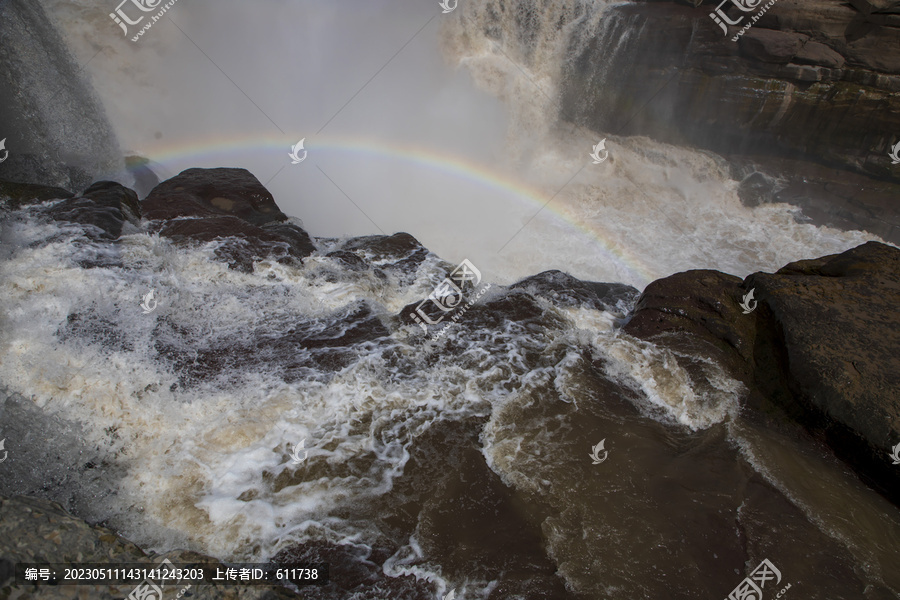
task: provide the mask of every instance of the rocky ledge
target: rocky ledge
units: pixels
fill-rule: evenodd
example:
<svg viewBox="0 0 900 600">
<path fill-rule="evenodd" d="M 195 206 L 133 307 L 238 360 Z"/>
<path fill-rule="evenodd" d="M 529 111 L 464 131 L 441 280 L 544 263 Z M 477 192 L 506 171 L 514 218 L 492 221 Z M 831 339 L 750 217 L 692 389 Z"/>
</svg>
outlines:
<svg viewBox="0 0 900 600">
<path fill-rule="evenodd" d="M 900 282 L 900 249 L 872 241 L 841 254 L 791 263 L 775 273 L 755 273 L 744 280 L 714 271 L 689 271 L 655 281 L 646 288 L 624 330 L 630 334 L 667 347 L 714 359 L 751 390 L 749 405 L 776 406 L 823 441 L 860 474 L 866 483 L 900 505 L 900 472 L 889 458 L 894 445 L 900 444 Z M 745 315 L 740 302 L 752 290 L 754 298 L 745 305 L 755 310 Z M 697 373 L 697 365 L 682 356 L 686 368 Z"/>
</svg>

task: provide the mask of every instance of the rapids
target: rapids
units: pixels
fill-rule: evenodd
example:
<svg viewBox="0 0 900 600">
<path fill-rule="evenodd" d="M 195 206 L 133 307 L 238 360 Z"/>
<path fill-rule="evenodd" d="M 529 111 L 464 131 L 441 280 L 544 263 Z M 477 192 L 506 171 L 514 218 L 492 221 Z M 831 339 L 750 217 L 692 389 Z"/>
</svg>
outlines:
<svg viewBox="0 0 900 600">
<path fill-rule="evenodd" d="M 80 226 L 49 221 L 38 206 L 3 212 L 0 230 L 0 384 L 0 424 L 12 459 L 3 465 L 0 493 L 48 496 L 89 521 L 103 522 L 145 548 L 190 548 L 232 561 L 264 560 L 307 543 L 350 547 L 391 577 L 414 575 L 439 597 L 454 588 L 458 598 L 718 598 L 743 579 L 746 544 L 780 568 L 791 599 L 826 587 L 834 598 L 887 598 L 900 593 L 900 513 L 781 415 L 749 418 L 741 413 L 742 386 L 708 363 L 701 383 L 682 370 L 670 352 L 619 331 L 640 290 L 654 279 L 686 269 L 711 268 L 741 276 L 796 260 L 839 252 L 875 236 L 805 224 L 790 205 L 742 206 L 723 158 L 694 149 L 580 130 L 560 120 L 555 101 L 568 49 L 591 38 L 619 39 L 604 29 L 604 3 L 567 0 L 519 3 L 461 0 L 458 11 L 442 16 L 435 2 L 181 1 L 135 44 L 108 17 L 112 2 L 42 0 L 100 93 L 123 145 L 150 158 L 164 174 L 190 167 L 244 166 L 269 187 L 280 207 L 316 238 L 317 252 L 298 267 L 260 260 L 252 273 L 237 272 L 214 259 L 215 242 L 189 250 L 135 226 L 115 244 L 88 239 Z M 493 287 L 434 347 L 398 314 L 421 299 L 464 257 L 476 264 Z M 638 289 L 626 301 L 602 306 L 567 305 L 502 287 L 550 268 L 587 280 L 626 283 Z M 326 254 L 351 246 L 354 236 L 407 231 L 431 251 L 419 264 L 358 252 L 366 267 L 357 270 Z M 314 348 L 284 341 L 296 332 L 330 339 L 353 327 L 369 333 L 367 340 Z M 305 134 L 311 159 L 293 169 L 286 153 Z M 409 39 L 413 40 L 345 109 L 338 109 Z M 605 136 L 610 159 L 591 165 L 590 148 Z M 138 305 L 148 289 L 154 289 L 159 309 L 144 315 Z M 595 466 L 588 453 L 602 439 L 609 457 Z M 309 457 L 296 465 L 290 455 L 302 440 Z M 534 35 L 523 41 L 513 33 L 524 18 Z M 375 598 L 357 589 L 334 598 Z M 240 45 L 221 31 L 240 32 Z"/>
</svg>

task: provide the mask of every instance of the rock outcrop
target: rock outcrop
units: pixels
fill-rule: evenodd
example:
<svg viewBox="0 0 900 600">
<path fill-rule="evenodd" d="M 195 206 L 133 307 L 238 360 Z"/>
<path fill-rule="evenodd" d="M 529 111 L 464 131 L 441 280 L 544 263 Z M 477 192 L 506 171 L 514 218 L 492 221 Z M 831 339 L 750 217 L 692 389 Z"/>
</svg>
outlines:
<svg viewBox="0 0 900 600">
<path fill-rule="evenodd" d="M 0 179 L 26 183 L 36 182 L 68 189 L 82 189 L 98 178 L 109 178 L 124 171 L 117 141 L 100 102 L 90 87 L 83 79 L 82 67 L 77 64 L 45 13 L 41 3 L 22 0 L 8 0 L 0 5 L 0 100 L 0 139 L 6 139 L 7 159 L 0 164 Z"/>
<path fill-rule="evenodd" d="M 483 0 L 478 3 L 485 35 L 504 48 L 503 53 L 537 73 L 546 73 L 547 48 L 549 39 L 565 53 L 556 83 L 560 119 L 606 135 L 643 135 L 669 143 L 711 149 L 736 163 L 735 178 L 751 190 L 760 176 L 769 177 L 768 200 L 801 205 L 804 215 L 818 224 L 869 231 L 892 243 L 900 243 L 900 168 L 888 154 L 900 140 L 900 9 L 891 2 L 776 0 L 748 30 L 737 36 L 766 3 L 754 0 L 742 3 L 758 9 L 742 13 L 736 0 L 721 5 L 728 19 L 739 24 L 722 29 L 711 17 L 722 0 L 654 0 L 608 5 L 600 15 L 584 14 L 600 11 L 575 2 L 549 5 L 532 0 L 513 3 Z"/>
<path fill-rule="evenodd" d="M 900 14 L 888 7 L 867 13 L 840 1 L 808 2 L 801 0 L 777 0 L 743 35 L 732 41 L 758 11 L 741 12 L 733 2 L 724 3 L 723 9 L 736 26 L 729 26 L 727 35 L 711 17 L 719 2 L 705 2 L 697 8 L 669 2 L 643 2 L 614 7 L 603 16 L 604 32 L 578 56 L 564 81 L 562 114 L 566 117 L 597 130 L 626 134 L 644 134 L 675 143 L 688 143 L 730 154 L 782 155 L 805 158 L 900 183 L 900 173 L 887 155 L 900 127 Z M 635 33 L 610 49 L 604 36 L 623 29 Z"/>
<path fill-rule="evenodd" d="M 751 390 L 751 404 L 773 402 L 825 442 L 873 486 L 895 502 L 900 502 L 900 474 L 890 461 L 891 448 L 900 441 L 900 285 L 900 250 L 873 241 L 841 254 L 789 264 L 773 274 L 756 273 L 743 280 L 711 271 L 688 271 L 649 284 L 624 331 L 678 351 L 689 372 L 698 373 L 682 351 L 714 359 Z M 757 309 L 746 315 L 739 304 L 749 291 L 753 289 Z"/>
<path fill-rule="evenodd" d="M 219 239 L 224 241 L 216 250 L 216 254 L 233 268 L 247 272 L 252 271 L 254 261 L 268 257 L 281 261 L 299 260 L 313 253 L 315 248 L 309 235 L 297 225 L 287 222 L 288 218 L 277 206 L 271 194 L 248 170 L 229 168 L 206 169 L 193 168 L 187 170 L 155 187 L 141 204 L 145 217 L 153 221 L 152 228 L 179 243 L 204 243 Z"/>
</svg>

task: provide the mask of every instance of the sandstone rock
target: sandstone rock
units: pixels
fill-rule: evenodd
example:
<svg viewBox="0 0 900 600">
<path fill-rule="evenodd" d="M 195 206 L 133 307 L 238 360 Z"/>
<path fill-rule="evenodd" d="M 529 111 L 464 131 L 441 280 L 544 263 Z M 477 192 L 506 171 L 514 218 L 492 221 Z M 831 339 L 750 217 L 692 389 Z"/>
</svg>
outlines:
<svg viewBox="0 0 900 600">
<path fill-rule="evenodd" d="M 824 44 L 810 40 L 806 42 L 800 50 L 793 56 L 793 61 L 799 63 L 804 64 L 819 65 L 832 68 L 839 68 L 843 67 L 846 61 L 841 55 Z"/>
<path fill-rule="evenodd" d="M 805 422 L 812 430 L 823 432 L 841 456 L 870 475 L 872 481 L 879 487 L 900 491 L 900 473 L 886 460 L 892 446 L 900 442 L 900 307 L 900 250 L 873 241 L 841 254 L 789 264 L 774 274 L 757 273 L 748 277 L 744 287 L 756 288 L 758 300 L 765 303 L 786 354 L 785 374 L 792 400 L 805 414 Z"/>
<path fill-rule="evenodd" d="M 758 27 L 754 27 L 748 31 L 739 39 L 738 44 L 742 53 L 750 58 L 769 63 L 787 64 L 803 47 L 809 37 L 803 34 L 794 33 L 771 30 Z"/>
<path fill-rule="evenodd" d="M 897 94 L 900 69 L 900 27 L 887 24 L 887 13 L 865 13 L 839 0 L 779 0 L 735 43 L 731 39 L 741 27 L 731 27 L 727 36 L 708 15 L 718 2 L 707 2 L 696 8 L 669 1 L 642 2 L 610 6 L 588 42 L 578 41 L 594 23 L 573 21 L 568 42 L 576 55 L 567 63 L 560 80 L 560 118 L 599 132 L 649 136 L 669 143 L 695 145 L 725 154 L 752 154 L 807 159 L 895 183 L 900 182 L 900 171 L 891 168 L 885 131 L 900 131 L 900 98 Z M 515 46 L 519 42 L 504 32 L 498 41 Z M 748 14 L 733 9 L 729 18 L 745 17 L 741 23 L 746 25 Z M 507 27 L 525 27 L 512 22 Z"/>
</svg>

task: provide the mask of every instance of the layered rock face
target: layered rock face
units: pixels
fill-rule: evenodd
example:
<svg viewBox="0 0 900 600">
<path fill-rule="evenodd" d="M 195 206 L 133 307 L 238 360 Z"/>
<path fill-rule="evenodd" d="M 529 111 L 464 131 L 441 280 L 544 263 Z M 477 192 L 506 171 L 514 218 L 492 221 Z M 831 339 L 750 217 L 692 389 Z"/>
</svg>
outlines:
<svg viewBox="0 0 900 600">
<path fill-rule="evenodd" d="M 857 7 L 835 0 L 814 3 L 797 0 L 779 0 L 752 23 L 760 9 L 742 13 L 732 1 L 721 5 L 727 17 L 738 25 L 727 26 L 727 34 L 710 16 L 720 3 L 704 3 L 696 8 L 667 2 L 642 2 L 611 8 L 604 14 L 601 35 L 585 46 L 567 70 L 563 83 L 563 116 L 598 130 L 624 134 L 646 134 L 675 143 L 688 143 L 732 154 L 780 154 L 812 159 L 898 182 L 900 173 L 887 154 L 900 135 L 900 12 L 896 7 L 867 5 L 860 1 Z M 753 26 L 737 38 L 743 26 Z"/>
<path fill-rule="evenodd" d="M 762 202 L 787 202 L 802 207 L 804 217 L 819 225 L 870 231 L 892 243 L 900 243 L 900 164 L 894 164 L 888 152 L 900 141 L 900 9 L 895 1 L 778 0 L 773 3 L 750 0 L 742 5 L 755 8 L 743 13 L 736 0 L 721 3 L 724 18 L 715 13 L 722 0 L 678 1 L 640 1 L 597 8 L 574 2 L 544 3 L 534 0 L 512 3 L 482 0 L 477 5 L 485 35 L 502 47 L 504 54 L 540 76 L 552 75 L 558 95 L 559 118 L 594 131 L 599 135 L 643 135 L 669 143 L 711 149 L 734 163 L 733 178 L 741 182 L 741 198 L 750 205 Z"/>
<path fill-rule="evenodd" d="M 738 25 L 721 28 L 710 16 L 720 3 L 704 3 L 696 8 L 667 2 L 644 2 L 612 7 L 604 15 L 602 34 L 587 45 L 567 68 L 562 83 L 562 117 L 595 130 L 627 135 L 641 134 L 672 143 L 693 145 L 721 152 L 740 165 L 734 176 L 746 186 L 748 178 L 760 173 L 772 178 L 769 199 L 801 205 L 806 216 L 818 224 L 871 231 L 894 243 L 900 242 L 900 166 L 893 164 L 888 152 L 900 141 L 900 16 L 896 5 L 839 2 L 835 0 L 812 3 L 799 0 L 778 0 L 754 22 L 764 3 L 751 12 L 742 12 L 730 1 L 721 6 L 727 17 Z"/>
</svg>

